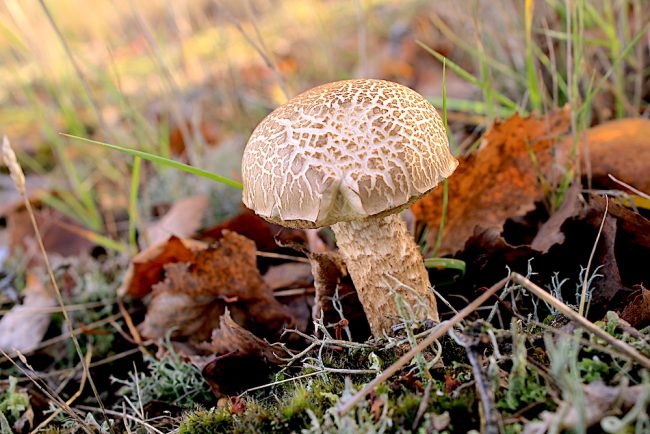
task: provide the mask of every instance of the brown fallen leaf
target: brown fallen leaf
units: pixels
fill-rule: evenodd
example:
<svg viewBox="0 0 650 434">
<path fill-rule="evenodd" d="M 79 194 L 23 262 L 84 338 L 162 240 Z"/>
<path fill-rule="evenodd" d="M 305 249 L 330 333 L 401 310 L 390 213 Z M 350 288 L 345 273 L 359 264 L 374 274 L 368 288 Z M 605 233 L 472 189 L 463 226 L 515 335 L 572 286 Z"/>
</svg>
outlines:
<svg viewBox="0 0 650 434">
<path fill-rule="evenodd" d="M 311 264 L 300 262 L 291 262 L 269 267 L 263 278 L 268 287 L 272 290 L 295 288 L 304 288 L 313 285 L 313 279 Z"/>
<path fill-rule="evenodd" d="M 569 111 L 565 109 L 541 118 L 532 117 L 524 118 L 517 115 L 495 125 L 485 135 L 480 149 L 475 153 L 461 160 L 459 167 L 448 180 L 448 201 L 447 217 L 442 244 L 438 254 L 443 255 L 460 251 L 473 233 L 476 227 L 502 229 L 506 220 L 524 215 L 535 208 L 535 203 L 544 199 L 545 186 L 554 184 L 558 181 L 563 162 L 557 163 L 554 154 L 554 146 L 569 127 Z M 429 230 L 427 239 L 430 245 L 435 245 L 441 218 L 443 188 L 439 187 L 413 205 L 412 209 L 418 221 L 425 223 Z M 540 177 L 544 179 L 544 183 L 540 182 Z"/>
<path fill-rule="evenodd" d="M 561 229 L 562 224 L 569 218 L 577 214 L 579 210 L 580 200 L 580 191 L 581 187 L 579 183 L 574 183 L 565 193 L 565 199 L 557 211 L 551 215 L 549 219 L 540 227 L 531 243 L 531 248 L 540 252 L 545 253 L 555 244 L 561 244 L 566 239 Z"/>
<path fill-rule="evenodd" d="M 219 243 L 199 252 L 192 252 L 191 257 L 179 263 L 170 263 L 164 266 L 165 280 L 155 285 L 144 322 L 140 326 L 142 335 L 151 338 L 160 338 L 173 329 L 173 335 L 186 337 L 199 341 L 209 338 L 213 330 L 219 323 L 219 319 L 227 306 L 238 323 L 259 336 L 275 339 L 284 325 L 291 322 L 291 318 L 284 306 L 275 299 L 272 292 L 264 282 L 256 265 L 256 252 L 254 242 L 236 233 L 227 231 Z"/>
<path fill-rule="evenodd" d="M 95 244 L 92 240 L 93 234 L 82 227 L 69 217 L 52 208 L 33 209 L 45 249 L 50 254 L 64 257 L 79 256 L 89 252 Z M 9 243 L 12 249 L 21 248 L 23 252 L 31 256 L 31 264 L 42 264 L 42 257 L 38 249 L 32 223 L 25 209 L 19 209 L 7 215 L 7 227 L 10 239 Z"/>
<path fill-rule="evenodd" d="M 211 242 L 220 240 L 223 232 L 227 230 L 236 232 L 254 241 L 258 250 L 268 252 L 277 252 L 281 249 L 276 242 L 275 238 L 276 234 L 280 233 L 284 234 L 283 238 L 296 238 L 302 240 L 307 239 L 304 230 L 284 228 L 281 226 L 270 223 L 258 216 L 252 211 L 242 206 L 242 212 L 238 215 L 227 221 L 216 226 L 206 230 L 201 234 L 200 239 Z"/>
<path fill-rule="evenodd" d="M 560 280 L 568 279 L 563 287 L 564 299 L 569 303 L 575 303 L 576 287 L 580 286 L 579 276 L 581 271 L 588 264 L 600 226 L 605 214 L 605 199 L 594 195 L 586 201 L 581 200 L 573 213 L 563 221 L 553 223 L 564 238 L 564 242 L 552 244 L 544 254 L 528 245 L 513 245 L 496 229 L 478 229 L 456 256 L 466 263 L 466 272 L 463 284 L 464 288 L 479 288 L 489 282 L 503 277 L 505 267 L 520 273 L 527 273 L 530 266 L 536 275 L 536 279 L 544 286 L 550 288 L 554 286 L 551 277 L 556 273 Z M 599 275 L 590 282 L 591 298 L 588 317 L 599 320 L 607 310 L 622 310 L 630 301 L 635 285 L 649 285 L 650 279 L 646 259 L 650 253 L 650 222 L 640 215 L 610 201 L 601 235 L 593 255 L 590 276 Z"/>
<path fill-rule="evenodd" d="M 8 175 L 0 175 L 0 217 L 6 216 L 24 207 L 24 201 L 18 190 L 17 190 L 13 181 Z M 45 178 L 32 176 L 26 176 L 26 188 L 29 200 L 35 202 L 52 188 L 51 182 Z"/>
<path fill-rule="evenodd" d="M 183 239 L 173 236 L 166 241 L 153 245 L 137 254 L 133 259 L 127 270 L 122 285 L 117 291 L 119 296 L 129 295 L 136 298 L 141 298 L 150 293 L 153 285 L 164 279 L 164 265 L 171 263 L 189 261 L 193 256 L 193 251 L 207 249 L 207 244 L 199 241 L 187 239 Z"/>
<path fill-rule="evenodd" d="M 8 353 L 19 351 L 24 353 L 36 347 L 42 340 L 49 326 L 52 313 L 50 308 L 57 304 L 54 296 L 33 273 L 28 273 L 27 278 L 27 283 L 23 292 L 24 296 L 23 303 L 15 306 L 0 319 L 0 349 Z"/>
<path fill-rule="evenodd" d="M 636 293 L 632 294 L 630 303 L 623 309 L 620 316 L 623 320 L 627 321 L 630 325 L 639 329 L 650 323 L 650 290 L 643 287 Z"/>
<path fill-rule="evenodd" d="M 219 355 L 235 352 L 240 355 L 252 355 L 272 364 L 282 364 L 282 356 L 287 357 L 286 351 L 279 347 L 274 347 L 267 342 L 261 339 L 235 322 L 232 318 L 227 308 L 225 312 L 220 318 L 219 327 L 213 331 L 210 343 L 201 347 Z"/>
<path fill-rule="evenodd" d="M 590 159 L 592 180 L 594 185 L 601 188 L 609 188 L 620 189 L 620 185 L 613 182 L 608 176 L 610 174 L 644 192 L 650 192 L 650 119 L 634 118 L 630 119 L 622 119 L 610 121 L 588 129 L 580 142 L 582 153 L 587 151 L 583 144 L 588 143 L 588 152 Z M 563 148 L 565 152 L 572 148 L 573 141 L 570 137 L 563 142 Z"/>
<path fill-rule="evenodd" d="M 172 236 L 183 238 L 187 238 L 193 235 L 200 227 L 205 211 L 208 206 L 208 197 L 203 195 L 188 198 L 175 203 L 163 217 L 149 226 L 146 230 L 146 239 L 149 245 L 155 245 L 165 241 Z"/>
<path fill-rule="evenodd" d="M 237 394 L 247 389 L 267 382 L 273 365 L 278 365 L 282 362 L 281 357 L 286 356 L 286 352 L 280 347 L 275 347 L 240 326 L 232 319 L 227 309 L 224 314 L 220 317 L 219 328 L 213 331 L 211 342 L 202 344 L 201 349 L 215 353 L 218 357 L 192 357 L 192 362 L 202 370 L 204 378 L 210 385 L 215 396 L 219 397 Z"/>
</svg>

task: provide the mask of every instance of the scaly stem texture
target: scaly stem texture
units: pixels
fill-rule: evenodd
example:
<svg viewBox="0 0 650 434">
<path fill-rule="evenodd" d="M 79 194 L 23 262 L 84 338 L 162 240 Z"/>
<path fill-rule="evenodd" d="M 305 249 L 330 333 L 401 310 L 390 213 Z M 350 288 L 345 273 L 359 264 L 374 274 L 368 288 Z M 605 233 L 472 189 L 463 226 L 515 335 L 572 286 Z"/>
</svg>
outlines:
<svg viewBox="0 0 650 434">
<path fill-rule="evenodd" d="M 340 252 L 345 262 L 367 316 L 374 337 L 382 337 L 384 332 L 389 332 L 392 325 L 401 321 L 395 295 L 400 297 L 413 314 L 413 319 L 422 320 L 429 318 L 438 321 L 436 301 L 431 290 L 427 272 L 420 252 L 404 221 L 397 215 L 390 215 L 386 217 L 367 220 L 338 223 L 332 226 Z"/>
</svg>

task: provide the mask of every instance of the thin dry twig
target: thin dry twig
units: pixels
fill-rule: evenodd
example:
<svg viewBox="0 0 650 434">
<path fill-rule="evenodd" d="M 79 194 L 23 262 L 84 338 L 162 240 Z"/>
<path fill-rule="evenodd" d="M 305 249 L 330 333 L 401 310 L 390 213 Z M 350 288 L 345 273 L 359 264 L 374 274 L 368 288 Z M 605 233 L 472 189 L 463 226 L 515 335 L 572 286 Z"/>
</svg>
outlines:
<svg viewBox="0 0 650 434">
<path fill-rule="evenodd" d="M 484 374 L 480 357 L 477 347 L 480 341 L 477 337 L 467 336 L 456 332 L 452 329 L 448 332 L 452 337 L 460 346 L 464 347 L 473 372 L 475 387 L 480 398 L 481 408 L 482 433 L 489 434 L 497 434 L 503 431 L 503 421 L 496 407 L 493 394 L 490 388 L 486 377 Z"/>
<path fill-rule="evenodd" d="M 65 402 L 67 406 L 70 406 L 82 393 L 86 383 L 88 376 L 86 371 L 82 371 L 82 377 L 80 382 L 79 389 Z M 31 431 L 31 433 L 37 433 L 42 428 L 46 426 L 64 410 L 63 407 L 59 407 L 47 418 Z M 92 357 L 92 352 L 88 351 L 85 358 L 85 362 L 89 365 Z"/>
<path fill-rule="evenodd" d="M 427 410 L 431 392 L 433 383 L 433 381 L 429 381 L 427 384 L 415 418 L 412 426 L 412 430 L 415 431 L 419 425 L 422 418 Z"/>
<path fill-rule="evenodd" d="M 158 434 L 165 434 L 157 428 L 143 420 L 137 418 L 128 414 L 110 410 L 105 410 L 106 414 L 112 416 L 131 420 L 142 425 L 144 427 Z M 81 411 L 98 411 L 99 409 L 94 407 L 83 405 L 79 405 L 75 407 L 75 411 L 81 413 Z"/>
<path fill-rule="evenodd" d="M 608 174 L 608 176 L 611 180 L 624 187 L 628 189 L 639 196 L 643 197 L 645 199 L 650 200 L 650 195 L 639 190 L 629 184 L 626 183 L 618 179 L 611 174 Z"/>
<path fill-rule="evenodd" d="M 623 354 L 635 361 L 646 369 L 650 369 L 650 359 L 640 353 L 630 345 L 610 335 L 595 325 L 584 317 L 567 306 L 565 304 L 525 277 L 517 273 L 512 273 L 511 279 L 553 307 L 559 312 L 591 333 L 602 339 Z"/>
<path fill-rule="evenodd" d="M 46 396 L 50 399 L 50 401 L 59 407 L 64 409 L 69 415 L 79 423 L 85 431 L 90 433 L 90 431 L 84 426 L 83 421 L 74 411 L 71 407 L 64 402 L 56 393 L 54 393 L 46 383 L 41 384 L 38 377 L 32 377 L 27 370 L 33 371 L 30 365 L 26 363 L 26 359 L 19 353 L 21 359 L 27 368 L 26 369 L 11 358 L 0 348 L 0 353 L 22 373 Z"/>
<path fill-rule="evenodd" d="M 344 404 L 339 408 L 338 413 L 343 416 L 349 411 L 362 399 L 379 385 L 389 378 L 409 362 L 414 357 L 419 354 L 441 337 L 450 329 L 457 324 L 474 311 L 508 283 L 511 277 L 506 277 L 491 287 L 480 296 L 470 303 L 451 319 L 440 324 L 431 330 L 428 336 L 379 375 L 362 389 L 356 393 Z"/>
</svg>

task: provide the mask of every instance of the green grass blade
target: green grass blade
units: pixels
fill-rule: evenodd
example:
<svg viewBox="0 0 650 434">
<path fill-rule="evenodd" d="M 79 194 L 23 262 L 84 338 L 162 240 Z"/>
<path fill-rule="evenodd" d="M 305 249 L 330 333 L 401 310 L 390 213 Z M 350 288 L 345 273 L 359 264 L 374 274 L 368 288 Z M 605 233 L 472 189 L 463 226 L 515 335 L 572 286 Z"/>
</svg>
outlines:
<svg viewBox="0 0 650 434">
<path fill-rule="evenodd" d="M 525 21 L 526 65 L 528 84 L 528 88 L 531 104 L 533 111 L 540 113 L 542 108 L 538 77 L 536 73 L 535 60 L 533 53 L 532 26 L 533 18 L 534 0 L 525 0 Z"/>
<path fill-rule="evenodd" d="M 180 162 L 145 152 L 102 142 L 85 138 L 62 133 L 60 133 L 61 135 L 72 138 L 95 144 L 124 153 L 134 156 L 162 165 L 171 167 L 206 178 L 210 179 L 217 182 L 237 188 L 242 189 L 243 187 L 241 183 L 211 172 Z"/>
<path fill-rule="evenodd" d="M 466 263 L 461 260 L 449 258 L 428 258 L 423 261 L 426 268 L 451 269 L 459 270 L 464 275 L 466 271 Z"/>
<path fill-rule="evenodd" d="M 451 98 L 446 97 L 445 102 L 447 111 L 455 111 L 467 113 L 471 113 L 481 115 L 487 115 L 487 108 L 485 102 Z M 496 115 L 503 118 L 506 118 L 517 112 L 517 110 L 503 107 L 498 105 L 494 107 Z M 441 107 L 444 99 L 440 97 L 429 97 L 428 99 L 435 107 Z"/>
<path fill-rule="evenodd" d="M 465 70 L 460 66 L 434 50 L 422 42 L 420 41 L 416 41 L 417 44 L 430 54 L 432 55 L 442 63 L 445 62 L 459 77 L 472 84 L 482 89 L 484 84 L 481 81 Z M 494 92 L 494 98 L 506 107 L 511 109 L 514 111 L 519 111 L 519 105 L 506 96 L 498 92 Z M 521 114 L 525 115 L 526 111 Z"/>
<path fill-rule="evenodd" d="M 129 205 L 129 240 L 131 252 L 133 253 L 137 252 L 136 225 L 139 220 L 139 214 L 137 205 L 138 203 L 138 195 L 140 176 L 140 171 L 142 159 L 139 157 L 135 157 L 133 163 L 132 176 Z"/>
</svg>

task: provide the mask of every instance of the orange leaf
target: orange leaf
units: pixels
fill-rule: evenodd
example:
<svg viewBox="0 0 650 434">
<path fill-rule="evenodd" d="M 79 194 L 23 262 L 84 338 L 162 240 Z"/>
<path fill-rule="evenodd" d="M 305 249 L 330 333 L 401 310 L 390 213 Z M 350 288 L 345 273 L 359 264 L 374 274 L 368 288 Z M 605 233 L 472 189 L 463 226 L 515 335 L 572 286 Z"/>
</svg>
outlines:
<svg viewBox="0 0 650 434">
<path fill-rule="evenodd" d="M 540 176 L 549 185 L 556 184 L 565 161 L 557 162 L 553 154 L 558 138 L 567 131 L 569 124 L 569 113 L 567 109 L 541 118 L 534 117 L 524 118 L 517 115 L 495 125 L 485 134 L 481 148 L 475 153 L 461 160 L 459 167 L 448 180 L 449 201 L 444 235 L 439 255 L 454 253 L 462 249 L 477 227 L 497 229 L 501 231 L 505 222 L 510 218 L 521 216 L 534 209 L 536 202 L 544 199 L 544 184 L 540 180 Z M 428 241 L 433 246 L 438 233 L 442 211 L 442 200 L 443 188 L 439 187 L 413 205 L 412 209 L 417 219 L 429 226 Z"/>
</svg>

